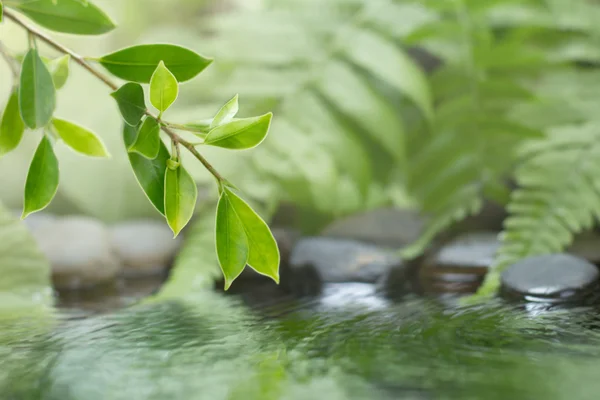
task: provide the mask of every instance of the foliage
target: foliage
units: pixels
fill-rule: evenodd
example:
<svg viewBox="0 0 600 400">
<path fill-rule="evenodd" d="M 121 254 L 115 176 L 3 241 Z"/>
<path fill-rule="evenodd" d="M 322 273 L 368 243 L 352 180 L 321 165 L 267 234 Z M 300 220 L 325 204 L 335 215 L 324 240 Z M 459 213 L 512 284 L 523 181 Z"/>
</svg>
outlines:
<svg viewBox="0 0 600 400">
<path fill-rule="evenodd" d="M 50 287 L 50 267 L 24 225 L 0 204 L 0 272 L 2 276 L 0 283 L 0 319 L 3 319 L 13 312 L 21 311 L 47 310 L 52 303 L 52 291 Z M 28 314 L 22 312 L 21 317 Z"/>
<path fill-rule="evenodd" d="M 223 93 L 230 93 L 234 87 L 252 112 L 263 113 L 272 109 L 276 116 L 272 129 L 278 133 L 267 138 L 262 146 L 253 153 L 251 166 L 262 180 L 271 182 L 279 188 L 276 192 L 283 200 L 292 201 L 299 206 L 316 210 L 326 217 L 340 215 L 389 202 L 393 192 L 402 185 L 408 157 L 406 133 L 415 114 L 429 120 L 432 113 L 431 98 L 425 76 L 394 38 L 381 34 L 370 24 L 382 3 L 378 1 L 270 1 L 263 10 L 238 8 L 209 19 L 198 25 L 202 31 L 212 33 L 202 38 L 216 59 L 211 86 L 197 85 L 192 102 L 202 101 L 208 108 L 215 108 L 222 100 Z"/>
<path fill-rule="evenodd" d="M 384 204 L 414 205 L 430 217 L 430 223 L 420 240 L 402 251 L 407 258 L 420 254 L 437 235 L 465 217 L 479 213 L 485 200 L 505 205 L 513 216 L 508 220 L 494 271 L 482 293 L 496 286 L 498 274 L 510 262 L 529 255 L 563 250 L 574 234 L 591 225 L 597 209 L 593 186 L 593 162 L 581 162 L 577 177 L 586 177 L 574 191 L 565 165 L 557 155 L 558 145 L 593 152 L 595 116 L 598 104 L 594 72 L 588 70 L 600 60 L 596 39 L 600 8 L 588 0 L 575 5 L 559 1 L 516 0 L 506 1 L 452 1 L 350 0 L 324 1 L 270 0 L 261 9 L 229 12 L 200 26 L 210 33 L 206 43 L 216 56 L 215 86 L 197 88 L 205 104 L 213 104 L 234 86 L 257 113 L 269 107 L 277 113 L 273 134 L 254 155 L 254 165 L 263 177 L 271 177 L 289 201 L 335 215 Z M 406 54 L 407 47 L 429 68 L 435 64 L 427 82 Z M 521 188 L 511 194 L 513 181 Z M 538 180 L 532 182 L 533 168 Z"/>
<path fill-rule="evenodd" d="M 179 84 L 195 77 L 211 64 L 212 60 L 182 46 L 162 43 L 131 46 L 98 58 L 82 57 L 43 33 L 16 13 L 20 12 L 45 28 L 57 32 L 84 35 L 99 35 L 112 30 L 115 26 L 107 14 L 90 2 L 77 0 L 9 0 L 4 2 L 3 16 L 25 30 L 29 37 L 29 49 L 24 58 L 11 54 L 2 47 L 2 54 L 14 74 L 14 89 L 2 119 L 0 138 L 0 154 L 8 153 L 16 148 L 23 135 L 24 126 L 32 131 L 41 130 L 41 139 L 32 160 L 25 185 L 23 218 L 48 206 L 57 192 L 59 181 L 59 161 L 54 150 L 54 144 L 60 141 L 78 153 L 93 157 L 110 157 L 102 140 L 90 130 L 72 122 L 55 117 L 57 90 L 65 84 L 69 71 L 69 62 L 73 60 L 112 90 L 125 124 L 124 139 L 134 173 L 145 193 L 157 210 L 164 215 L 175 236 L 186 226 L 193 216 L 197 201 L 196 182 L 184 167 L 180 152 L 189 151 L 216 180 L 220 195 L 235 198 L 243 207 L 237 211 L 249 217 L 242 217 L 245 231 L 252 249 L 261 249 L 260 259 L 251 251 L 247 257 L 253 268 L 278 280 L 279 253 L 268 227 L 232 190 L 234 186 L 219 173 L 195 148 L 204 144 L 232 149 L 247 149 L 257 146 L 267 135 L 271 119 L 271 113 L 256 118 L 234 119 L 238 109 L 236 96 L 234 105 L 228 102 L 207 127 L 192 127 L 163 120 L 163 113 L 169 109 L 179 95 Z M 52 60 L 44 59 L 39 52 L 38 41 L 43 42 L 61 53 L 62 57 Z M 158 111 L 158 116 L 146 108 L 144 90 L 140 84 L 149 83 L 149 101 Z M 115 77 L 128 81 L 120 87 L 95 66 L 99 64 Z M 196 144 L 184 139 L 178 131 L 191 131 L 196 137 Z M 161 131 L 171 140 L 171 152 L 163 145 Z M 221 226 L 217 224 L 217 237 L 222 237 Z M 18 93 L 18 113 L 15 104 L 15 93 Z M 222 265 L 223 271 L 227 274 L 230 265 Z"/>
</svg>

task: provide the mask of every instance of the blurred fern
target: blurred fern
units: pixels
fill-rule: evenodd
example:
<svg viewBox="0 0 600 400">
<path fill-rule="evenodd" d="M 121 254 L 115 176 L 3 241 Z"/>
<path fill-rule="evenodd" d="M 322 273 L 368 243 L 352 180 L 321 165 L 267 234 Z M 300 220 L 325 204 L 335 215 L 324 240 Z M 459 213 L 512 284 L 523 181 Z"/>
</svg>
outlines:
<svg viewBox="0 0 600 400">
<path fill-rule="evenodd" d="M 249 166 L 262 176 L 271 177 L 282 198 L 333 216 L 395 202 L 392 193 L 397 192 L 432 218 L 421 239 L 403 251 L 406 256 L 419 255 L 436 235 L 468 216 L 478 213 L 486 199 L 505 205 L 511 216 L 506 222 L 500 253 L 482 293 L 495 289 L 499 272 L 510 263 L 528 255 L 560 251 L 571 242 L 573 234 L 591 226 L 600 214 L 595 156 L 598 150 L 600 73 L 594 69 L 600 61 L 600 7 L 590 0 L 573 3 L 558 0 L 265 0 L 263 6 L 241 12 L 229 12 L 202 25 L 202 31 L 211 33 L 207 44 L 218 60 L 211 86 L 197 88 L 205 105 L 216 105 L 231 96 L 234 87 L 252 103 L 249 112 L 255 113 L 274 108 L 276 116 L 271 137 Z M 414 47 L 442 63 L 427 79 L 407 54 Z M 520 188 L 512 192 L 507 182 L 516 181 Z"/>
<path fill-rule="evenodd" d="M 227 13 L 202 25 L 202 29 L 211 33 L 207 51 L 215 55 L 217 75 L 211 82 L 212 88 L 204 87 L 198 89 L 206 101 L 218 103 L 235 89 L 251 104 L 246 106 L 253 111 L 272 109 L 277 116 L 272 127 L 273 133 L 253 159 L 253 167 L 261 172 L 262 176 L 272 178 L 281 189 L 279 193 L 294 203 L 333 215 L 352 212 L 389 201 L 388 187 L 404 180 L 407 169 L 407 146 L 405 140 L 409 122 L 403 111 L 408 103 L 425 119 L 432 117 L 431 97 L 425 76 L 392 35 L 375 30 L 373 20 L 400 7 L 396 2 L 377 0 L 340 0 L 332 1 L 280 0 L 267 2 L 263 9 Z"/>
</svg>

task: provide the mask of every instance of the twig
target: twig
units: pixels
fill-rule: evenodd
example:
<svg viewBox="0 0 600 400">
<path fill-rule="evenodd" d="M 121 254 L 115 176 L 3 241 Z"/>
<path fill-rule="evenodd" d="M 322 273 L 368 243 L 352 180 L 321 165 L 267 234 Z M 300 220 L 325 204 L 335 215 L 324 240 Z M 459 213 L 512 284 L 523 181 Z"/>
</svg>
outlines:
<svg viewBox="0 0 600 400">
<path fill-rule="evenodd" d="M 114 91 L 120 87 L 115 83 L 106 75 L 87 62 L 85 58 L 59 43 L 32 25 L 22 20 L 10 10 L 4 8 L 4 16 L 22 27 L 30 34 L 36 37 L 58 51 L 62 53 L 70 55 L 74 61 L 104 83 Z M 161 129 L 168 135 L 175 144 L 177 148 L 179 143 L 184 147 L 201 162 L 206 169 L 220 182 L 226 181 L 216 170 L 195 148 L 193 144 L 185 140 L 167 126 L 161 124 Z M 159 118 L 146 109 L 144 114 L 160 122 Z"/>
</svg>

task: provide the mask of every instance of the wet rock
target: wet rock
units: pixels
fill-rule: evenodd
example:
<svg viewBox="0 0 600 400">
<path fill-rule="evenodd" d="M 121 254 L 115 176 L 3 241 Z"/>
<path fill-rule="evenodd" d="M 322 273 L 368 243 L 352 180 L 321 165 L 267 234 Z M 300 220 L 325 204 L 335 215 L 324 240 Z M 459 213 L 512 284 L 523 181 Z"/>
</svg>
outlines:
<svg viewBox="0 0 600 400">
<path fill-rule="evenodd" d="M 572 246 L 568 249 L 568 253 L 569 253 L 587 260 L 596 265 L 600 265 L 600 234 L 592 232 L 587 233 L 583 234 L 576 237 Z"/>
<path fill-rule="evenodd" d="M 323 230 L 322 234 L 323 236 L 355 240 L 367 242 L 383 246 L 397 248 L 407 245 L 415 241 L 420 235 L 424 226 L 424 220 L 419 214 L 411 210 L 402 210 L 389 208 L 387 209 L 380 209 L 347 217 L 336 221 Z"/>
<path fill-rule="evenodd" d="M 427 257 L 424 262 L 419 272 L 419 279 L 422 290 L 428 293 L 445 293 L 450 292 L 467 293 L 476 291 L 486 274 L 494 259 L 495 254 L 499 247 L 498 232 L 476 232 L 458 236 Z"/>
<path fill-rule="evenodd" d="M 115 279 L 121 268 L 120 262 L 111 249 L 109 232 L 103 224 L 95 219 L 84 217 L 56 217 L 53 221 L 33 226 L 31 231 L 41 250 L 51 263 L 54 284 L 59 289 L 77 289 L 91 287 L 109 282 Z"/>
<path fill-rule="evenodd" d="M 587 261 L 569 254 L 552 254 L 531 257 L 517 262 L 504 271 L 501 279 L 503 296 L 511 298 L 522 298 L 532 301 L 563 302 L 583 298 L 597 286 L 599 275 L 598 269 L 592 264 Z"/>
<path fill-rule="evenodd" d="M 402 260 L 392 252 L 377 246 L 356 241 L 321 237 L 301 239 L 294 248 L 291 255 L 290 268 L 292 275 L 292 279 L 295 279 L 306 271 L 312 269 L 316 272 L 308 276 L 318 276 L 324 282 L 357 282 L 376 283 L 389 269 L 403 265 Z"/>
<path fill-rule="evenodd" d="M 112 246 L 116 255 L 120 258 L 124 266 L 123 273 L 129 276 L 143 276 L 159 274 L 170 266 L 182 243 L 181 236 L 174 239 L 173 234 L 168 226 L 164 221 L 146 220 L 139 220 L 126 222 L 115 225 L 110 229 Z"/>
</svg>

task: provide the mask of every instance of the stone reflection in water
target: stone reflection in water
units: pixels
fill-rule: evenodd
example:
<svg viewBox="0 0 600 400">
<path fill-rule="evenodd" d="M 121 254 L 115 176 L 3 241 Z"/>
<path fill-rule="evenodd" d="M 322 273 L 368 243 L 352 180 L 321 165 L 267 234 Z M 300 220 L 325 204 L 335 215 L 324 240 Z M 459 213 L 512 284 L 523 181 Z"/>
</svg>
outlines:
<svg viewBox="0 0 600 400">
<path fill-rule="evenodd" d="M 281 305 L 285 312 L 275 313 L 277 302 L 270 303 L 270 312 L 247 308 L 234 298 L 209 293 L 182 301 L 152 302 L 110 315 L 69 322 L 57 329 L 46 325 L 47 334 L 35 336 L 18 324 L 8 326 L 0 336 L 0 392 L 7 399 L 83 400 L 110 399 L 120 400 L 173 399 L 299 399 L 316 398 L 339 399 L 591 399 L 599 393 L 600 339 L 597 321 L 591 309 L 539 313 L 535 318 L 521 308 L 499 304 L 488 304 L 475 307 L 446 307 L 432 300 L 409 298 L 400 303 L 382 305 L 372 287 L 351 284 L 347 286 L 325 286 L 321 296 L 296 302 L 296 307 L 286 308 L 293 300 L 288 297 Z M 347 291 L 360 292 L 361 303 Z M 21 336 L 6 336 L 9 330 Z"/>
</svg>

